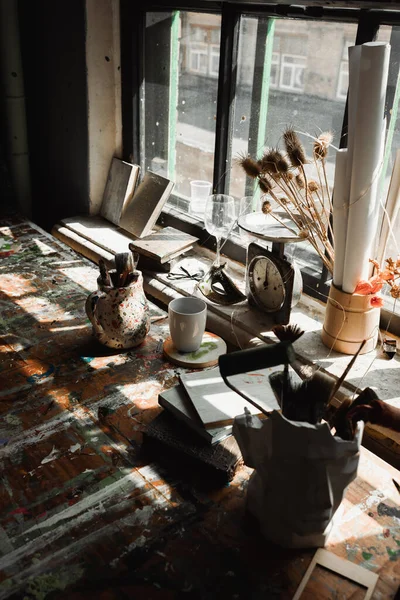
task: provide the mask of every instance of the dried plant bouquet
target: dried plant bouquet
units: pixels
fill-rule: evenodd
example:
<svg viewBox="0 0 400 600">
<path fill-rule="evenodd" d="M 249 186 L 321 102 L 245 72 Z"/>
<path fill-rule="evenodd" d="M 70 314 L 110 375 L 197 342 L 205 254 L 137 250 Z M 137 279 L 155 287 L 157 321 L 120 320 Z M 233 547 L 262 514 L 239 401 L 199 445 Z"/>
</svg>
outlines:
<svg viewBox="0 0 400 600">
<path fill-rule="evenodd" d="M 261 159 L 257 160 L 249 156 L 244 156 L 239 159 L 239 163 L 247 175 L 256 180 L 262 193 L 265 195 L 262 207 L 263 212 L 269 214 L 290 231 L 308 240 L 316 251 L 330 273 L 333 273 L 334 250 L 333 245 L 333 234 L 330 217 L 332 210 L 331 192 L 329 187 L 326 170 L 326 158 L 328 154 L 328 149 L 332 141 L 332 135 L 329 131 L 322 133 L 313 140 L 312 159 L 308 159 L 304 148 L 297 134 L 292 127 L 284 131 L 283 138 L 285 153 L 276 148 L 266 150 Z M 289 217 L 299 227 L 299 232 L 295 231 L 280 217 L 279 213 L 268 198 L 272 199 Z M 316 179 L 310 179 L 306 172 L 306 164 L 314 163 L 316 174 Z"/>
</svg>

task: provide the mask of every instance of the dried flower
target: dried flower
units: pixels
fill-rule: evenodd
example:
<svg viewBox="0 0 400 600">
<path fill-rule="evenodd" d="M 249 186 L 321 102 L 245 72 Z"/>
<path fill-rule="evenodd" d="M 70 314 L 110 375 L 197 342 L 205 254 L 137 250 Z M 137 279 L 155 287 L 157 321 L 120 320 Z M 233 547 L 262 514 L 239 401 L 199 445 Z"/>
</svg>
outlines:
<svg viewBox="0 0 400 600">
<path fill-rule="evenodd" d="M 264 214 L 268 214 L 272 212 L 272 206 L 270 201 L 267 200 L 263 202 L 262 207 L 262 211 Z"/>
<path fill-rule="evenodd" d="M 320 187 L 318 183 L 316 181 L 312 180 L 308 182 L 308 188 L 309 192 L 313 193 L 318 191 Z"/>
<path fill-rule="evenodd" d="M 373 307 L 379 307 L 379 308 L 383 306 L 383 299 L 379 296 L 372 296 L 370 300 L 370 305 Z"/>
<path fill-rule="evenodd" d="M 242 167 L 247 175 L 250 177 L 254 178 L 258 177 L 261 171 L 261 168 L 258 162 L 248 156 L 243 156 L 245 157 L 240 158 L 238 162 Z"/>
<path fill-rule="evenodd" d="M 374 266 L 376 270 L 376 274 L 367 281 L 360 281 L 356 287 L 355 292 L 364 295 L 377 293 L 381 290 L 385 283 L 389 285 L 390 289 L 390 295 L 396 299 L 400 298 L 400 285 L 396 281 L 400 279 L 400 261 L 398 257 L 396 261 L 391 258 L 386 259 L 387 267 L 382 271 L 378 262 L 372 258 L 370 261 Z"/>
<path fill-rule="evenodd" d="M 306 238 L 318 254 L 325 267 L 332 273 L 334 257 L 332 224 L 330 218 L 332 209 L 331 194 L 326 171 L 326 164 L 324 160 L 316 160 L 315 151 L 319 157 L 323 157 L 332 139 L 331 133 L 324 133 L 314 140 L 313 153 L 313 162 L 317 172 L 316 181 L 309 181 L 304 166 L 308 162 L 305 150 L 298 136 L 293 127 L 288 127 L 282 136 L 286 152 L 282 152 L 279 148 L 271 148 L 266 150 L 260 160 L 254 161 L 247 156 L 243 158 L 240 163 L 246 174 L 256 179 L 262 192 L 271 196 L 287 214 L 290 220 L 297 224 L 296 234 L 300 229 L 300 237 Z M 281 220 L 278 212 L 272 212 L 272 217 L 280 222 L 282 226 L 293 232 L 287 220 Z M 267 203 L 262 210 L 269 211 L 270 207 Z M 318 191 L 318 196 L 314 195 Z"/>
<path fill-rule="evenodd" d="M 272 189 L 272 186 L 268 179 L 264 176 L 265 177 L 261 177 L 258 179 L 258 183 L 260 188 L 263 193 L 270 193 Z"/>
<path fill-rule="evenodd" d="M 395 284 L 391 286 L 391 290 L 390 293 L 393 298 L 398 299 L 400 298 L 400 285 Z"/>
<path fill-rule="evenodd" d="M 299 167 L 307 163 L 306 155 L 303 147 L 296 133 L 292 128 L 287 128 L 283 135 L 285 147 L 291 164 L 295 167 Z"/>
<path fill-rule="evenodd" d="M 301 174 L 297 174 L 295 177 L 295 180 L 297 185 L 300 189 L 304 189 L 305 185 L 304 179 L 302 175 Z"/>
<path fill-rule="evenodd" d="M 287 161 L 283 155 L 279 150 L 275 149 L 271 149 L 265 153 L 259 163 L 263 172 L 271 173 L 269 174 L 274 175 L 279 175 L 286 174 L 289 170 L 289 165 Z"/>
<path fill-rule="evenodd" d="M 375 294 L 379 292 L 383 287 L 384 283 L 377 274 L 367 281 L 363 280 L 358 283 L 355 289 L 354 293 L 362 295 L 366 295 Z"/>
<path fill-rule="evenodd" d="M 331 132 L 322 132 L 319 136 L 314 143 L 313 148 L 313 155 L 316 160 L 320 160 L 325 159 L 328 153 L 328 148 L 332 141 L 333 137 Z"/>
</svg>

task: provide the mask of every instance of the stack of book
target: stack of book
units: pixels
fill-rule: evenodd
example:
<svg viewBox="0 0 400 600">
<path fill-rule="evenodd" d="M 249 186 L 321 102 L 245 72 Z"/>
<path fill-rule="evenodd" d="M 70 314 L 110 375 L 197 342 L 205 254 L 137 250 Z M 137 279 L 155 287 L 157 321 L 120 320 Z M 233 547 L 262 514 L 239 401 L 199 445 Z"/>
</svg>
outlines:
<svg viewBox="0 0 400 600">
<path fill-rule="evenodd" d="M 140 256 L 138 267 L 139 269 L 160 271 L 168 272 L 173 261 L 191 249 L 198 239 L 191 235 L 180 231 L 172 227 L 166 227 L 158 231 L 154 231 L 145 237 L 131 241 L 131 245 Z"/>
<path fill-rule="evenodd" d="M 180 384 L 159 394 L 159 403 L 165 410 L 151 423 L 146 432 L 147 441 L 157 442 L 158 456 L 169 457 L 169 451 L 173 451 L 177 462 L 190 463 L 198 469 L 206 470 L 221 479 L 229 481 L 243 460 L 235 440 L 231 434 L 235 416 L 243 414 L 245 407 L 253 414 L 263 416 L 252 404 L 226 386 L 219 372 L 219 368 L 190 373 L 180 376 Z M 270 368 L 253 373 L 236 375 L 231 379 L 237 388 L 245 390 L 246 394 L 258 402 L 268 412 L 279 409 L 275 396 L 270 386 L 268 377 L 275 369 Z"/>
</svg>

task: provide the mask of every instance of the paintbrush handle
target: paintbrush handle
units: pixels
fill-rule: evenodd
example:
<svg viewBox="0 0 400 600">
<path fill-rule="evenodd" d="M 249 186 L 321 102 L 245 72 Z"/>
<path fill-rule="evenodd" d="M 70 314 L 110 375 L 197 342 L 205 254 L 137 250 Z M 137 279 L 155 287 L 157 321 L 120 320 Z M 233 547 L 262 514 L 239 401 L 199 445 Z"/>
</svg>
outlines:
<svg viewBox="0 0 400 600">
<path fill-rule="evenodd" d="M 100 258 L 98 265 L 99 263 L 100 276 L 102 281 L 102 285 L 109 287 L 111 287 L 112 283 L 111 278 L 107 269 L 104 259 Z"/>
<path fill-rule="evenodd" d="M 131 259 L 131 255 L 128 253 L 119 253 L 115 255 L 116 274 L 117 282 L 118 287 L 124 287 L 126 284 L 129 272 L 130 272 Z"/>
</svg>

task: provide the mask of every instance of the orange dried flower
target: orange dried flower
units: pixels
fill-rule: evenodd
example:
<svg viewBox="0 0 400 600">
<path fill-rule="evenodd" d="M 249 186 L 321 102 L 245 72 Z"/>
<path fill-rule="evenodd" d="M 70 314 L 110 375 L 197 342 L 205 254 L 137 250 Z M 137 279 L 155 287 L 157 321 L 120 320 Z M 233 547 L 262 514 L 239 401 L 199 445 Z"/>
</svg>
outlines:
<svg viewBox="0 0 400 600">
<path fill-rule="evenodd" d="M 370 300 L 370 305 L 373 307 L 382 307 L 383 305 L 383 299 L 379 296 L 372 296 Z"/>
</svg>

